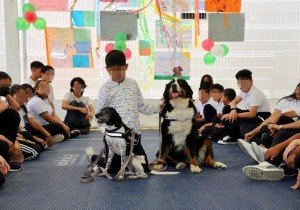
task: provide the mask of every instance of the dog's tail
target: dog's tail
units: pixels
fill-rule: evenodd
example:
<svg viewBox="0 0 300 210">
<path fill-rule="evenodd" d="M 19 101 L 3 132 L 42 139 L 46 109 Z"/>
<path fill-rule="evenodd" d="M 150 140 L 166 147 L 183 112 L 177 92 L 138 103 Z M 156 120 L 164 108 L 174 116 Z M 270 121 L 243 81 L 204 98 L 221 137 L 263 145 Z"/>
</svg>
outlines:
<svg viewBox="0 0 300 210">
<path fill-rule="evenodd" d="M 157 171 L 151 170 L 151 172 L 149 173 L 156 175 L 176 175 L 180 173 L 181 172 L 173 172 L 169 171 L 171 172 L 163 171 Z"/>
</svg>

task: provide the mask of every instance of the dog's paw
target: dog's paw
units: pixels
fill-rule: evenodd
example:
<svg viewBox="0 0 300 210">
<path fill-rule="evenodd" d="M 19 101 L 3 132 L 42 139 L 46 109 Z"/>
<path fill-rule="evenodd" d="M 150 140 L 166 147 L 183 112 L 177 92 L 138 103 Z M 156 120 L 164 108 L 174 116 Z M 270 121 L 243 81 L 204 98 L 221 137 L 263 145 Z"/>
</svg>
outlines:
<svg viewBox="0 0 300 210">
<path fill-rule="evenodd" d="M 202 171 L 202 170 L 199 166 L 191 165 L 190 164 L 190 169 L 192 173 L 201 173 Z"/>
<path fill-rule="evenodd" d="M 124 180 L 124 176 L 122 175 L 121 175 L 115 179 L 118 181 L 123 181 Z"/>
<path fill-rule="evenodd" d="M 186 167 L 186 163 L 182 162 L 181 162 L 176 165 L 176 169 L 181 170 L 179 169 L 184 169 Z"/>
<path fill-rule="evenodd" d="M 220 162 L 215 162 L 214 167 L 214 168 L 223 169 L 221 170 L 226 170 L 227 168 L 228 167 L 224 164 Z"/>
<path fill-rule="evenodd" d="M 160 171 L 165 170 L 165 165 L 161 163 L 156 163 L 158 164 L 154 164 L 151 168 L 150 166 L 151 170 Z"/>
</svg>

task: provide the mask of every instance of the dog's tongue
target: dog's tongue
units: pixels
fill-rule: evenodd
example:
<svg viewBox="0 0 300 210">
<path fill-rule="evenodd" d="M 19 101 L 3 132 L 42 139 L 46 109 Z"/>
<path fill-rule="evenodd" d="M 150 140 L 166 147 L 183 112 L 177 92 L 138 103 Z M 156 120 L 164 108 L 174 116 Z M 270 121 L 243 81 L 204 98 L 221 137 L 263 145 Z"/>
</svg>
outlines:
<svg viewBox="0 0 300 210">
<path fill-rule="evenodd" d="M 179 93 L 180 92 L 172 92 L 172 97 L 174 98 L 178 97 Z"/>
</svg>

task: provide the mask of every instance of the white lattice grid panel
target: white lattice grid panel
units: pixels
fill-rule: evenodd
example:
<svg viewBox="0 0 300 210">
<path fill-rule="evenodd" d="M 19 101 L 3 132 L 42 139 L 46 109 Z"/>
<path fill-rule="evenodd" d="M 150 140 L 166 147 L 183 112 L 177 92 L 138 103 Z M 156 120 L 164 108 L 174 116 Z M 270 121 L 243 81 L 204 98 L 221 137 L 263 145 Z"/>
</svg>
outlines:
<svg viewBox="0 0 300 210">
<path fill-rule="evenodd" d="M 242 0 L 242 10 L 245 14 L 246 19 L 245 42 L 230 42 L 226 43 L 230 49 L 230 53 L 227 57 L 218 59 L 216 63 L 211 66 L 207 66 L 203 63 L 202 59 L 205 53 L 201 48 L 191 48 L 191 77 L 190 84 L 196 93 L 199 85 L 199 81 L 203 74 L 208 74 L 212 75 L 216 83 L 220 83 L 226 87 L 232 87 L 237 89 L 236 82 L 234 76 L 237 71 L 244 68 L 252 70 L 256 85 L 265 92 L 268 97 L 273 98 L 277 98 L 291 93 L 300 80 L 300 0 Z M 84 78 L 88 85 L 86 93 L 96 99 L 99 88 L 108 77 L 103 64 L 105 54 L 104 50 L 105 42 L 102 42 L 101 55 L 100 62 L 94 63 L 96 68 L 90 69 L 56 69 L 56 74 L 54 82 L 54 89 L 56 98 L 61 98 L 68 89 L 70 80 L 75 76 L 79 76 Z M 34 60 L 39 60 L 46 63 L 45 39 L 44 32 L 31 28 L 27 33 L 27 67 Z M 137 41 L 131 41 L 126 43 L 133 52 L 132 58 L 128 61 L 129 65 L 128 76 L 136 79 L 140 85 L 146 81 L 142 80 L 139 65 L 138 50 Z M 38 14 L 45 18 L 49 27 L 69 27 L 69 13 L 61 12 L 38 12 Z M 157 99 L 161 97 L 166 81 L 155 81 L 150 89 L 141 91 L 146 99 Z M 153 40 L 155 37 L 155 21 L 159 17 L 153 13 L 153 8 L 149 7 L 147 16 L 150 30 Z M 80 10 L 94 10 L 95 4 L 93 0 L 79 0 L 75 9 Z M 200 34 L 201 40 L 207 38 L 207 21 L 201 19 L 200 24 Z M 95 31 L 93 31 L 93 46 L 95 46 Z M 29 75 L 28 68 L 26 73 Z M 144 80 L 150 80 L 149 77 Z M 94 61 L 97 61 L 96 56 Z"/>
<path fill-rule="evenodd" d="M 5 48 L 6 50 L 5 43 L 5 31 L 4 14 L 3 9 L 4 7 L 3 2 L 4 4 L 4 0 L 0 0 L 0 33 L 0 71 L 6 71 L 7 66 L 6 63 L 6 53 Z"/>
</svg>

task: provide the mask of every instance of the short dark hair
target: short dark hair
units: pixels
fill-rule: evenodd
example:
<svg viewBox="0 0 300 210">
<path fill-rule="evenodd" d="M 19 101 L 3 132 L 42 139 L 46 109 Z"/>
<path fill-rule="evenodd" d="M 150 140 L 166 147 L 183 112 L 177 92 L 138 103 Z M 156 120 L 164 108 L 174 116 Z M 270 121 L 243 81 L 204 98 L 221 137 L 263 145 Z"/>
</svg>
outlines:
<svg viewBox="0 0 300 210">
<path fill-rule="evenodd" d="M 200 82 L 200 86 L 207 85 L 211 86 L 211 85 L 215 84 L 213 83 L 213 79 L 211 75 L 207 74 L 203 75 Z M 207 82 L 204 81 L 207 77 L 209 81 Z"/>
<path fill-rule="evenodd" d="M 5 72 L 1 71 L 0 72 L 0 80 L 9 79 L 11 81 L 12 81 L 10 76 L 8 76 L 10 75 Z"/>
<path fill-rule="evenodd" d="M 106 56 L 105 59 L 106 67 L 108 68 L 114 66 L 122 66 L 126 65 L 126 59 L 125 54 L 121 51 L 115 50 L 110 51 Z"/>
<path fill-rule="evenodd" d="M 240 79 L 247 79 L 252 80 L 252 73 L 251 71 L 247 69 L 242 69 L 244 70 L 239 70 L 241 71 L 237 72 L 236 76 L 235 76 L 237 80 Z"/>
<path fill-rule="evenodd" d="M 224 90 L 223 93 L 224 97 L 226 97 L 231 101 L 235 99 L 236 95 L 236 94 L 235 90 L 231 88 L 228 88 Z"/>
<path fill-rule="evenodd" d="M 30 89 L 31 89 L 34 94 L 34 88 L 30 85 L 26 83 L 25 83 L 21 85 L 25 90 L 29 88 Z M 26 90 L 26 92 L 27 92 L 27 91 Z"/>
<path fill-rule="evenodd" d="M 199 87 L 199 91 L 203 90 L 207 93 L 209 93 L 209 86 L 204 85 Z"/>
<path fill-rule="evenodd" d="M 44 73 L 44 75 L 47 71 L 54 70 L 54 68 L 52 66 L 46 65 L 42 67 L 41 72 L 42 73 Z"/>
<path fill-rule="evenodd" d="M 14 84 L 13 87 L 12 85 L 9 91 L 9 95 L 14 96 L 12 95 L 16 94 L 17 91 L 21 89 L 25 89 L 20 85 L 18 84 Z"/>
<path fill-rule="evenodd" d="M 71 88 L 75 85 L 74 84 L 76 81 L 80 83 L 83 87 L 84 88 L 88 87 L 87 86 L 84 80 L 80 77 L 76 77 L 72 79 L 70 83 L 70 88 L 71 86 L 70 91 L 70 92 L 74 92 L 75 91 Z M 84 92 L 80 93 L 83 94 L 83 93 Z"/>
<path fill-rule="evenodd" d="M 30 65 L 31 70 L 35 68 L 43 68 L 44 66 L 44 64 L 42 62 L 38 61 L 33 61 Z"/>
<path fill-rule="evenodd" d="M 221 92 L 225 91 L 224 90 L 224 87 L 220 84 L 216 83 L 218 84 L 214 84 L 210 87 L 210 91 L 214 89 L 216 89 L 220 91 Z"/>
</svg>

